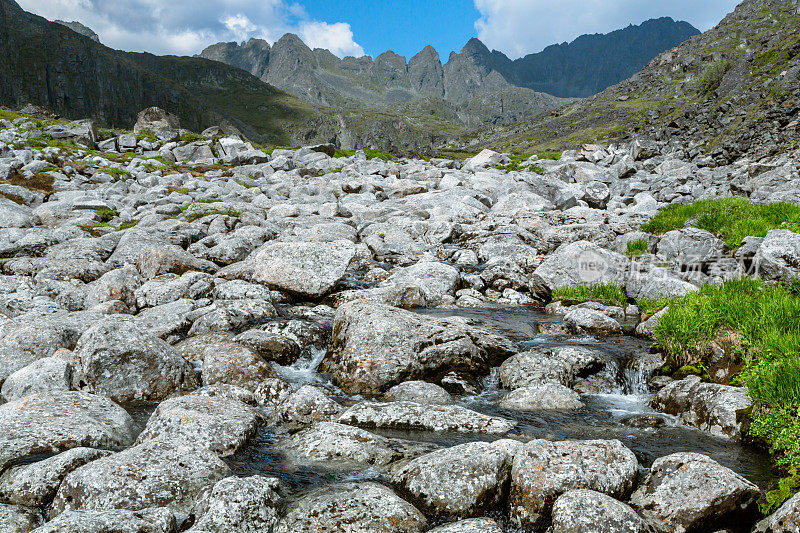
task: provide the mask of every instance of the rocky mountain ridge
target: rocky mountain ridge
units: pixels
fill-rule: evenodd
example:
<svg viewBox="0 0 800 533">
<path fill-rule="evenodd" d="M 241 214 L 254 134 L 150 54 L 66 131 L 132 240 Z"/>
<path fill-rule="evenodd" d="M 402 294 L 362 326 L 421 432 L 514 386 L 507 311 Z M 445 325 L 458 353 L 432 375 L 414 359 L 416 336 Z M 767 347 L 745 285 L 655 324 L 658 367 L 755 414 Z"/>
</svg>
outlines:
<svg viewBox="0 0 800 533">
<path fill-rule="evenodd" d="M 500 52 L 489 50 L 479 39 L 471 39 L 459 53 L 452 52 L 444 65 L 434 47 L 428 46 L 409 60 L 390 51 L 379 55 L 373 60 L 370 56 L 338 58 L 327 50 L 308 48 L 297 35 L 287 34 L 272 45 L 263 40 L 254 39 L 241 43 L 219 43 L 204 49 L 200 56 L 244 69 L 266 82 L 315 104 L 343 107 L 364 106 L 384 106 L 412 101 L 419 98 L 437 99 L 448 105 L 468 123 L 499 123 L 494 115 L 488 119 L 469 112 L 477 99 L 496 99 L 503 123 L 514 122 L 520 118 L 551 110 L 567 102 L 551 96 L 565 97 L 588 96 L 635 73 L 657 54 L 698 33 L 690 24 L 663 17 L 605 35 L 582 36 L 573 42 L 549 47 L 542 52 L 513 61 Z M 506 98 L 513 89 L 514 98 Z"/>
</svg>

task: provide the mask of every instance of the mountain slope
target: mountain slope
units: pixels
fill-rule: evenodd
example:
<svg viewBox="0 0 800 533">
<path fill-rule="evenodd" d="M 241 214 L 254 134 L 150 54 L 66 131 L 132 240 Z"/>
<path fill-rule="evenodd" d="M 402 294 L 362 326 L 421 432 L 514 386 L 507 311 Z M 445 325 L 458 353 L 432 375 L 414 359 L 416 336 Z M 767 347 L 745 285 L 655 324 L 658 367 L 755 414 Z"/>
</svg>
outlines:
<svg viewBox="0 0 800 533">
<path fill-rule="evenodd" d="M 4 53 L 0 55 L 0 105 L 17 106 L 26 103 L 40 104 L 66 116 L 92 117 L 109 126 L 130 127 L 141 109 L 151 106 L 163 107 L 179 116 L 184 126 L 197 131 L 222 122 L 231 122 L 254 138 L 275 142 L 290 143 L 292 129 L 320 113 L 318 109 L 268 85 L 238 69 L 203 59 L 158 56 L 121 52 L 106 47 L 65 27 L 24 11 L 12 0 L 0 0 L 0 42 L 4 42 Z"/>
<path fill-rule="evenodd" d="M 641 72 L 593 97 L 573 104 L 552 115 L 542 115 L 508 127 L 483 129 L 462 139 L 462 146 L 478 148 L 489 145 L 499 149 L 525 151 L 571 147 L 583 143 L 627 137 L 634 133 L 670 142 L 699 162 L 708 164 L 729 162 L 744 154 L 769 155 L 797 142 L 800 122 L 800 3 L 796 0 L 745 0 L 716 27 L 655 58 Z"/>
</svg>

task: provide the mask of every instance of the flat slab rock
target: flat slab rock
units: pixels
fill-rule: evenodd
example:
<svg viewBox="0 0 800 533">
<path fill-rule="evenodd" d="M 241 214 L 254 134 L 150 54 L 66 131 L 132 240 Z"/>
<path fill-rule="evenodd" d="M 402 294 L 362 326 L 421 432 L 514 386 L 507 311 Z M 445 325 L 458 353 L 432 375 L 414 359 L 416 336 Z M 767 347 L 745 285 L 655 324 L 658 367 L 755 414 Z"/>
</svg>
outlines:
<svg viewBox="0 0 800 533">
<path fill-rule="evenodd" d="M 737 411 L 748 409 L 753 405 L 746 388 L 704 383 L 696 376 L 689 376 L 683 380 L 674 382 L 662 388 L 652 400 L 653 407 L 678 417 L 682 422 L 717 435 L 737 439 L 741 438 L 741 424 L 737 416 Z"/>
<path fill-rule="evenodd" d="M 355 255 L 356 247 L 351 241 L 341 240 L 330 243 L 314 242 L 271 243 L 265 245 L 254 254 L 253 279 L 273 288 L 312 298 L 319 298 L 329 293 L 344 276 L 348 266 Z"/>
<path fill-rule="evenodd" d="M 156 440 L 147 442 L 105 458 L 98 459 L 68 474 L 57 493 L 51 509 L 51 517 L 69 510 L 102 510 L 117 509 L 140 510 L 152 507 L 166 507 L 174 511 L 188 514 L 194 506 L 196 498 L 203 488 L 229 475 L 230 469 L 212 452 L 206 449 Z"/>
<path fill-rule="evenodd" d="M 457 405 L 430 405 L 401 401 L 387 403 L 363 402 L 350 407 L 337 419 L 340 423 L 370 428 L 468 433 L 504 434 L 512 430 L 517 425 L 514 421 L 482 414 Z"/>
<path fill-rule="evenodd" d="M 638 474 L 638 462 L 633 452 L 616 440 L 569 441 L 552 442 L 543 440 L 534 440 L 527 443 L 515 456 L 511 476 L 511 485 L 509 499 L 509 517 L 512 523 L 520 527 L 541 527 L 549 518 L 553 504 L 561 494 L 574 489 L 591 489 L 620 499 L 632 491 Z"/>
<path fill-rule="evenodd" d="M 426 529 L 427 520 L 420 512 L 385 486 L 375 483 L 349 483 L 340 485 L 329 486 L 311 491 L 288 506 L 288 510 L 278 523 L 274 533 L 420 533 Z"/>
<path fill-rule="evenodd" d="M 290 464 L 299 465 L 319 464 L 329 468 L 339 464 L 343 466 L 356 465 L 384 466 L 408 456 L 415 456 L 430 450 L 430 446 L 425 444 L 388 438 L 373 434 L 361 428 L 332 422 L 320 422 L 281 441 L 276 445 L 276 449 L 283 453 Z"/>
<path fill-rule="evenodd" d="M 4 468 L 11 462 L 29 455 L 57 453 L 78 447 L 105 448 L 118 448 L 131 445 L 136 437 L 135 422 L 127 412 L 107 398 L 80 392 L 50 392 L 43 394 L 34 394 L 0 406 L 0 469 Z"/>
<path fill-rule="evenodd" d="M 63 533 L 114 532 L 118 531 L 128 533 L 173 533 L 177 531 L 176 519 L 171 511 L 161 508 L 152 508 L 139 511 L 132 511 L 117 509 L 106 511 L 66 511 L 45 525 L 35 530 L 35 533 Z"/>
<path fill-rule="evenodd" d="M 332 344 L 321 365 L 321 371 L 330 373 L 339 386 L 351 393 L 380 393 L 404 381 L 442 376 L 451 371 L 461 371 L 477 374 L 485 373 L 494 365 L 516 352 L 515 345 L 509 339 L 469 325 L 465 320 L 458 318 L 443 319 L 425 316 L 382 304 L 368 301 L 355 301 L 341 306 L 337 311 L 334 323 Z"/>
<path fill-rule="evenodd" d="M 256 432 L 262 417 L 261 413 L 258 409 L 224 393 L 212 394 L 202 389 L 191 394 L 167 400 L 161 403 L 152 414 L 145 428 L 137 440 L 137 444 L 152 440 L 162 440 L 179 444 L 190 444 L 207 448 L 221 457 L 230 456 L 243 446 Z M 242 390 L 242 394 L 246 395 L 247 391 Z"/>
</svg>

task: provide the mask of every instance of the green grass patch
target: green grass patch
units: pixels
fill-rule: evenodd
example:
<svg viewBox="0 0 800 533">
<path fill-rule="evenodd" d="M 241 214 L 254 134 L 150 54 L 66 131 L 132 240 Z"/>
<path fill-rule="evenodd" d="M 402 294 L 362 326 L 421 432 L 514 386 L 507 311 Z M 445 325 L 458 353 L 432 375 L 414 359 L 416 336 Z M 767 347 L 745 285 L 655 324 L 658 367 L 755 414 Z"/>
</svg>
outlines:
<svg viewBox="0 0 800 533">
<path fill-rule="evenodd" d="M 657 313 L 669 305 L 670 305 L 671 299 L 662 299 L 658 300 L 648 299 L 637 299 L 636 304 L 640 312 L 647 315 L 653 315 Z"/>
<path fill-rule="evenodd" d="M 448 148 L 440 151 L 436 156 L 436 157 L 444 159 L 448 159 L 454 161 L 463 161 L 477 155 L 477 152 L 466 150 L 459 149 L 455 148 Z"/>
<path fill-rule="evenodd" d="M 123 169 L 118 168 L 114 167 L 102 167 L 97 170 L 98 173 L 103 173 L 120 178 L 123 177 L 130 177 L 131 173 Z"/>
<path fill-rule="evenodd" d="M 779 481 L 777 488 L 767 492 L 764 497 L 759 503 L 760 509 L 765 516 L 773 513 L 784 503 L 800 490 L 800 474 L 796 468 L 791 468 L 787 476 Z"/>
<path fill-rule="evenodd" d="M 591 286 L 565 287 L 554 291 L 552 297 L 554 301 L 562 301 L 567 304 L 570 305 L 592 301 L 600 303 L 604 305 L 609 305 L 625 307 L 628 302 L 628 297 L 623 287 L 613 284 L 600 284 Z"/>
<path fill-rule="evenodd" d="M 140 131 L 136 136 L 137 141 L 141 141 L 144 140 L 153 143 L 159 141 L 155 134 L 151 131 L 146 129 Z"/>
<path fill-rule="evenodd" d="M 255 183 L 242 180 L 237 180 L 236 183 L 246 188 L 257 188 L 258 184 Z"/>
<path fill-rule="evenodd" d="M 390 161 L 394 159 L 393 156 L 385 152 L 379 150 L 365 149 L 363 151 L 368 159 L 380 159 L 386 161 Z M 355 155 L 357 151 L 355 150 L 336 150 L 334 157 L 351 157 Z"/>
<path fill-rule="evenodd" d="M 560 159 L 562 155 L 562 152 L 552 151 L 546 151 L 544 152 L 539 152 L 535 154 L 541 159 L 550 160 L 554 160 L 556 161 Z"/>
<path fill-rule="evenodd" d="M 206 137 L 196 133 L 187 133 L 180 136 L 180 141 L 184 143 L 191 143 L 197 141 L 202 141 L 211 140 L 211 137 Z"/>
<path fill-rule="evenodd" d="M 710 364 L 712 354 L 711 343 L 716 339 L 727 338 L 726 354 L 743 367 L 735 381 L 748 388 L 755 405 L 749 430 L 750 435 L 768 444 L 781 466 L 787 468 L 800 467 L 800 292 L 793 286 L 769 284 L 761 280 L 746 278 L 727 282 L 719 288 L 705 287 L 699 292 L 673 300 L 669 309 L 661 319 L 655 333 L 657 346 L 667 355 L 669 366 L 693 365 L 702 368 Z"/>
<path fill-rule="evenodd" d="M 5 109 L 0 109 L 0 119 L 9 120 L 7 121 L 12 121 L 12 122 L 21 116 L 17 113 L 13 111 Z"/>
<path fill-rule="evenodd" d="M 649 243 L 645 240 L 635 240 L 627 243 L 626 248 L 626 254 L 631 258 L 640 256 L 647 252 L 649 248 Z"/>
<path fill-rule="evenodd" d="M 117 229 L 119 231 L 125 230 L 134 227 L 139 223 L 141 219 L 134 219 L 132 220 L 126 221 L 121 223 Z"/>
<path fill-rule="evenodd" d="M 716 90 L 720 85 L 725 75 L 732 67 L 731 61 L 725 60 L 721 60 L 713 63 L 707 67 L 695 82 L 695 90 L 702 96 L 710 97 L 714 95 Z"/>
<path fill-rule="evenodd" d="M 119 214 L 116 210 L 106 209 L 99 210 L 94 211 L 100 218 L 100 223 L 107 223 L 116 218 Z"/>
<path fill-rule="evenodd" d="M 242 215 L 239 211 L 231 210 L 215 210 L 207 212 L 198 212 L 192 213 L 186 216 L 186 219 L 189 223 L 205 217 L 215 215 L 224 215 L 235 218 L 236 218 Z"/>
<path fill-rule="evenodd" d="M 731 249 L 737 248 L 746 236 L 764 237 L 771 229 L 787 229 L 800 233 L 800 206 L 784 202 L 772 204 L 755 204 L 742 197 L 731 197 L 718 199 L 701 200 L 689 205 L 672 205 L 663 209 L 649 222 L 641 227 L 642 231 L 655 234 L 661 234 L 684 227 L 691 220 L 693 226 L 709 231 L 724 240 Z"/>
</svg>

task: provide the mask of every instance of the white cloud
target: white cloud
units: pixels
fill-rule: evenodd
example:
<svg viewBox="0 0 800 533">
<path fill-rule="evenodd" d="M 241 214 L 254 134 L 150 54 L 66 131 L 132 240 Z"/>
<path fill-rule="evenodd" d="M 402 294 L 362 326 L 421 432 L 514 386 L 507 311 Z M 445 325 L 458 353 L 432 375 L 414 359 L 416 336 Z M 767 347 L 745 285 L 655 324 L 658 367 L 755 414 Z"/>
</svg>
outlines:
<svg viewBox="0 0 800 533">
<path fill-rule="evenodd" d="M 274 42 L 287 32 L 297 33 L 310 47 L 327 47 L 336 55 L 363 55 L 363 49 L 354 40 L 350 25 L 342 22 L 330 23 L 313 20 L 301 5 L 290 0 L 200 0 L 184 1 L 162 0 L 17 0 L 24 9 L 49 19 L 76 20 L 93 29 L 99 36 L 102 42 L 110 47 L 130 51 L 145 51 L 158 54 L 194 55 L 207 46 L 220 41 L 240 41 L 255 37 Z"/>
<path fill-rule="evenodd" d="M 583 34 L 606 33 L 626 26 L 631 23 L 638 24 L 650 18 L 670 16 L 677 20 L 686 20 L 702 31 L 710 28 L 738 4 L 739 0 L 630 0 L 617 0 L 612 2 L 607 0 L 474 0 L 475 6 L 482 16 L 475 24 L 478 36 L 489 48 L 503 51 L 513 58 L 540 51 L 548 45 L 572 40 Z"/>
<path fill-rule="evenodd" d="M 330 24 L 323 22 L 318 22 L 314 21 L 301 24 L 299 35 L 304 42 L 311 48 L 320 48 L 327 49 L 339 57 L 350 56 L 360 57 L 364 55 L 364 51 L 362 47 L 353 41 L 353 33 L 349 24 L 343 23 L 338 23 Z"/>
</svg>

